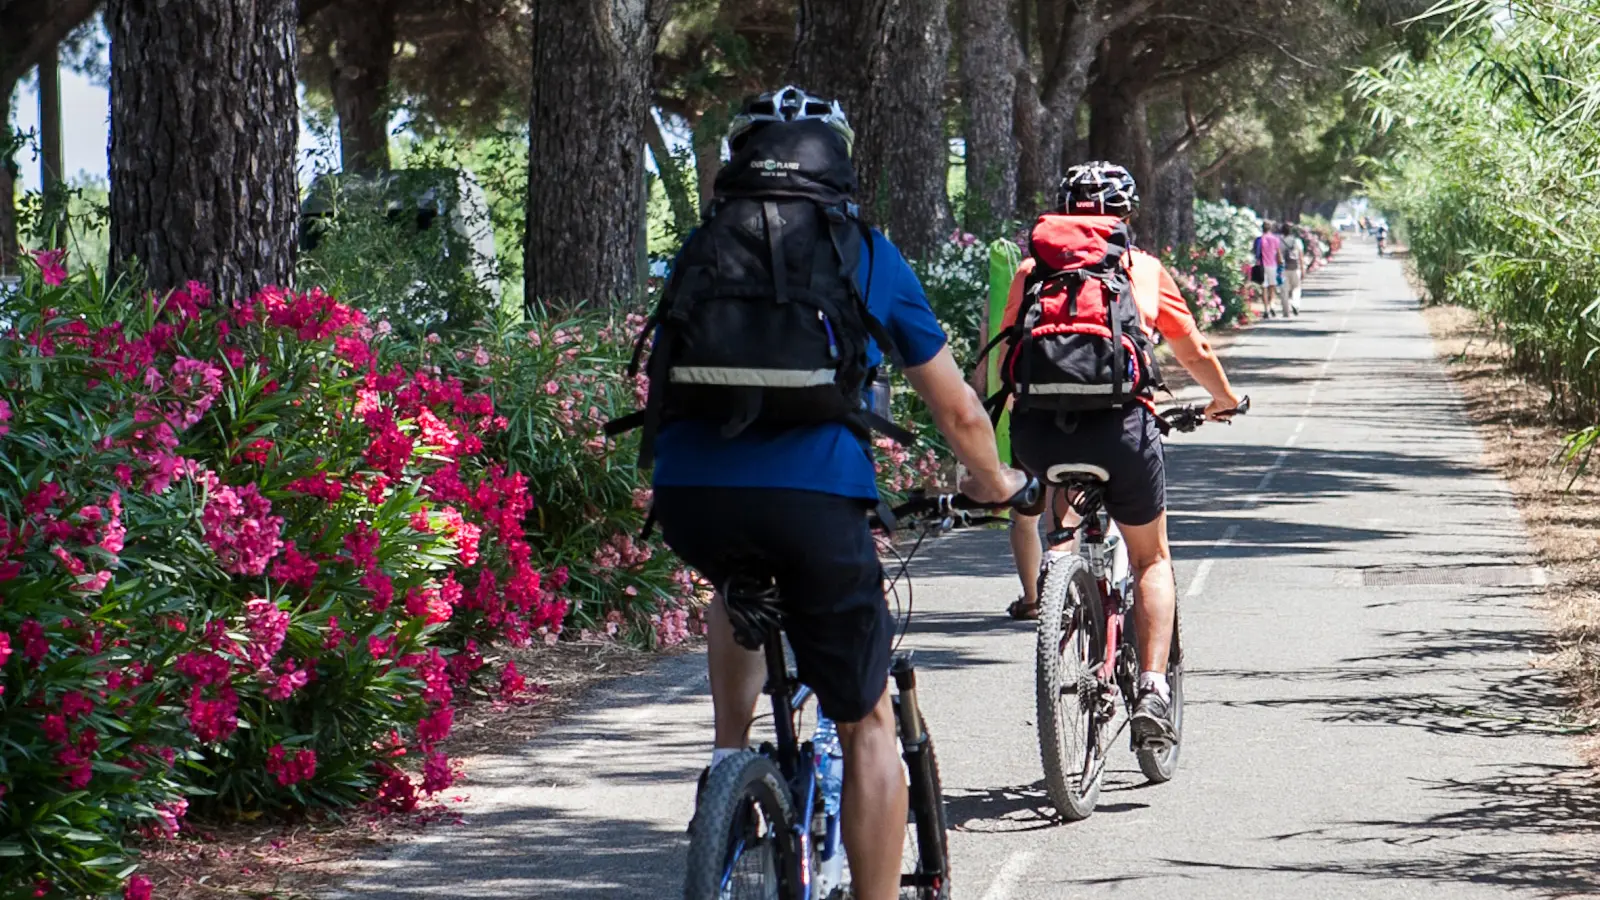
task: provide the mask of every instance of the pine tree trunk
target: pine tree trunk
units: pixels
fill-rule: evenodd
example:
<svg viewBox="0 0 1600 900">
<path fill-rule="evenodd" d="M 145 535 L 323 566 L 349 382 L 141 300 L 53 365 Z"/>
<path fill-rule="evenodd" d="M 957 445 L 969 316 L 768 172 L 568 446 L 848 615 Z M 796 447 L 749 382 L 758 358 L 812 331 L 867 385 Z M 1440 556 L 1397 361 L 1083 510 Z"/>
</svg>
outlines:
<svg viewBox="0 0 1600 900">
<path fill-rule="evenodd" d="M 697 224 L 699 219 L 687 176 L 678 158 L 674 156 L 667 144 L 663 133 L 653 114 L 648 112 L 644 118 L 644 135 L 667 196 L 672 214 L 674 232 L 679 239 L 686 237 Z"/>
<path fill-rule="evenodd" d="M 722 166 L 722 155 L 723 130 L 707 116 L 703 115 L 694 123 L 692 140 L 695 159 L 697 186 L 697 207 L 702 213 L 713 195 L 716 177 Z"/>
<path fill-rule="evenodd" d="M 152 288 L 165 289 L 196 279 L 211 284 L 221 299 L 233 299 L 268 285 L 292 283 L 299 211 L 295 164 L 298 136 L 296 84 L 296 0 L 108 0 L 104 17 L 111 42 L 110 233 L 113 266 L 122 270 L 137 263 Z"/>
<path fill-rule="evenodd" d="M 327 15 L 335 34 L 334 53 L 333 97 L 339 125 L 342 167 L 347 172 L 382 172 L 390 169 L 388 91 L 396 38 L 396 13 L 393 0 L 346 0 L 328 11 Z"/>
<path fill-rule="evenodd" d="M 856 134 L 854 158 L 861 185 L 858 200 L 869 218 L 885 218 L 889 213 L 887 205 L 875 191 L 883 180 L 888 146 L 875 118 L 879 108 L 874 96 L 889 80 L 887 68 L 887 46 L 894 22 L 892 15 L 898 0 L 800 0 L 797 23 L 798 37 L 796 48 L 797 85 L 811 93 L 839 100 Z"/>
<path fill-rule="evenodd" d="M 965 0 L 963 5 L 960 71 L 966 120 L 966 194 L 964 227 L 969 231 L 990 237 L 1015 216 L 1018 173 L 1018 158 L 1015 128 L 1015 106 L 1018 89 L 1019 44 L 1012 20 L 1009 0 Z"/>
<path fill-rule="evenodd" d="M 949 35 L 946 0 L 899 0 L 885 59 L 886 70 L 893 74 L 876 89 L 872 117 L 879 157 L 875 184 L 866 193 L 875 198 L 883 223 L 900 249 L 910 258 L 926 259 L 947 239 L 953 227 L 948 194 L 949 146 L 945 131 L 945 82 L 949 68 Z"/>
<path fill-rule="evenodd" d="M 530 112 L 529 194 L 525 254 L 525 301 L 530 307 L 541 301 L 568 311 L 582 305 L 631 301 L 642 282 L 639 263 L 640 222 L 645 211 L 643 127 L 649 106 L 650 63 L 667 3 L 663 0 L 535 0 L 533 7 L 533 70 Z"/>
<path fill-rule="evenodd" d="M 0 274 L 13 274 L 17 272 L 16 255 L 18 250 L 15 199 L 17 169 L 10 122 L 11 112 L 11 99 L 16 85 L 0 83 Z"/>
</svg>

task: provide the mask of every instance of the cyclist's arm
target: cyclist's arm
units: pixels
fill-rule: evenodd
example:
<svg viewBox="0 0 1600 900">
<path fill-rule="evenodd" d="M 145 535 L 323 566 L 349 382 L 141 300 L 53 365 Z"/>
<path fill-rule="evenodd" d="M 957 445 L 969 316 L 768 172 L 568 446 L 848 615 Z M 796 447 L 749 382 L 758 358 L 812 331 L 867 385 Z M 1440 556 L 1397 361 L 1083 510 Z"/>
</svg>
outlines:
<svg viewBox="0 0 1600 900">
<path fill-rule="evenodd" d="M 1234 409 L 1239 401 L 1213 349 L 1198 328 L 1181 294 L 1171 276 L 1163 268 L 1160 280 L 1160 308 L 1155 325 L 1171 346 L 1175 357 L 1188 373 L 1208 391 L 1212 398 L 1210 412 Z"/>
<path fill-rule="evenodd" d="M 949 350 L 947 346 L 928 362 L 905 369 L 907 380 L 930 408 L 935 424 L 948 441 L 957 458 L 969 470 L 970 478 L 961 487 L 971 498 L 983 503 L 999 503 L 1011 498 L 1024 486 L 1025 478 L 1021 473 L 1002 465 L 997 452 L 995 435 L 987 412 L 977 394 L 965 381 Z"/>
</svg>

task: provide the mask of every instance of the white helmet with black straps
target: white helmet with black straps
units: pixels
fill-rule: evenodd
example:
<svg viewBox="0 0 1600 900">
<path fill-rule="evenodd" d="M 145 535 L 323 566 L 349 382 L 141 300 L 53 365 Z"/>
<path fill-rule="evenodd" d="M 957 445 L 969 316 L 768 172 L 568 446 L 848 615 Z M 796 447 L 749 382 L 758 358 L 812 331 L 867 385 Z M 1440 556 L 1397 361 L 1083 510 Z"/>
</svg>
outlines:
<svg viewBox="0 0 1600 900">
<path fill-rule="evenodd" d="M 818 120 L 827 124 L 845 140 L 847 150 L 853 151 L 855 135 L 838 101 L 815 97 L 792 85 L 787 85 L 777 90 L 767 92 L 747 101 L 731 121 L 727 137 L 731 145 L 754 128 L 767 123 Z"/>
<path fill-rule="evenodd" d="M 1094 161 L 1071 167 L 1059 185 L 1058 199 L 1064 213 L 1075 214 L 1128 216 L 1138 207 L 1139 199 L 1136 182 L 1132 175 L 1125 167 L 1106 161 Z"/>
</svg>

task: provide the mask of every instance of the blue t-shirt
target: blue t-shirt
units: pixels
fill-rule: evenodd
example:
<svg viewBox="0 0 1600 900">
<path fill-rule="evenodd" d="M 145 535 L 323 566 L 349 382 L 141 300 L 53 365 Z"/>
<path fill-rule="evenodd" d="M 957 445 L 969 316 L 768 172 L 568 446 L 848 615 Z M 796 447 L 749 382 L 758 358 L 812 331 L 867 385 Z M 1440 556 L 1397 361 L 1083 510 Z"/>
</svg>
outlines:
<svg viewBox="0 0 1600 900">
<path fill-rule="evenodd" d="M 731 439 L 722 437 L 717 423 L 684 420 L 663 426 L 656 440 L 655 486 L 730 487 L 798 489 L 865 499 L 877 499 L 875 472 L 865 443 L 845 425 L 833 423 L 773 432 L 747 431 Z M 900 252 L 880 232 L 873 231 L 870 257 L 864 253 L 857 275 L 870 312 L 885 326 L 908 367 L 928 363 L 944 346 L 947 338 L 928 303 L 922 286 Z M 883 358 L 875 343 L 868 346 L 869 362 L 876 366 Z M 870 276 L 865 262 L 871 260 Z"/>
</svg>

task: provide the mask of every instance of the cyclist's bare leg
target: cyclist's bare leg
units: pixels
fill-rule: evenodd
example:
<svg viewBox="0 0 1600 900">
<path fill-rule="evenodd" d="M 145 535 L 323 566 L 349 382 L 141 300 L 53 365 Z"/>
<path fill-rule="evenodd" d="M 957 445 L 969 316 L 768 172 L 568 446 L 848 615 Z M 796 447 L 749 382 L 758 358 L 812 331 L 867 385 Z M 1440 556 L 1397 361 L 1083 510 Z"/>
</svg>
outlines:
<svg viewBox="0 0 1600 900">
<path fill-rule="evenodd" d="M 1010 544 L 1021 584 L 1024 606 L 1037 608 L 1039 602 L 1038 589 L 1038 578 L 1042 563 L 1043 550 L 1038 516 L 1024 516 L 1013 512 L 1009 533 Z"/>
<path fill-rule="evenodd" d="M 745 750 L 749 745 L 749 734 L 755 707 L 765 684 L 766 674 L 764 656 L 759 652 L 748 651 L 737 643 L 720 593 L 714 598 L 707 616 L 708 626 L 708 661 L 710 685 L 713 698 L 715 731 L 714 748 Z"/>
<path fill-rule="evenodd" d="M 836 723 L 845 759 L 842 804 L 842 835 L 849 862 L 855 900 L 896 900 L 899 896 L 901 864 L 907 817 L 908 795 L 890 692 L 886 688 L 877 705 L 863 720 L 853 723 Z"/>
<path fill-rule="evenodd" d="M 1166 670 L 1176 611 L 1176 589 L 1166 528 L 1166 515 L 1164 511 L 1153 521 L 1144 525 L 1132 526 L 1119 523 L 1119 528 L 1128 549 L 1129 561 L 1135 583 L 1134 614 L 1139 656 L 1143 670 L 1162 673 Z"/>
</svg>

